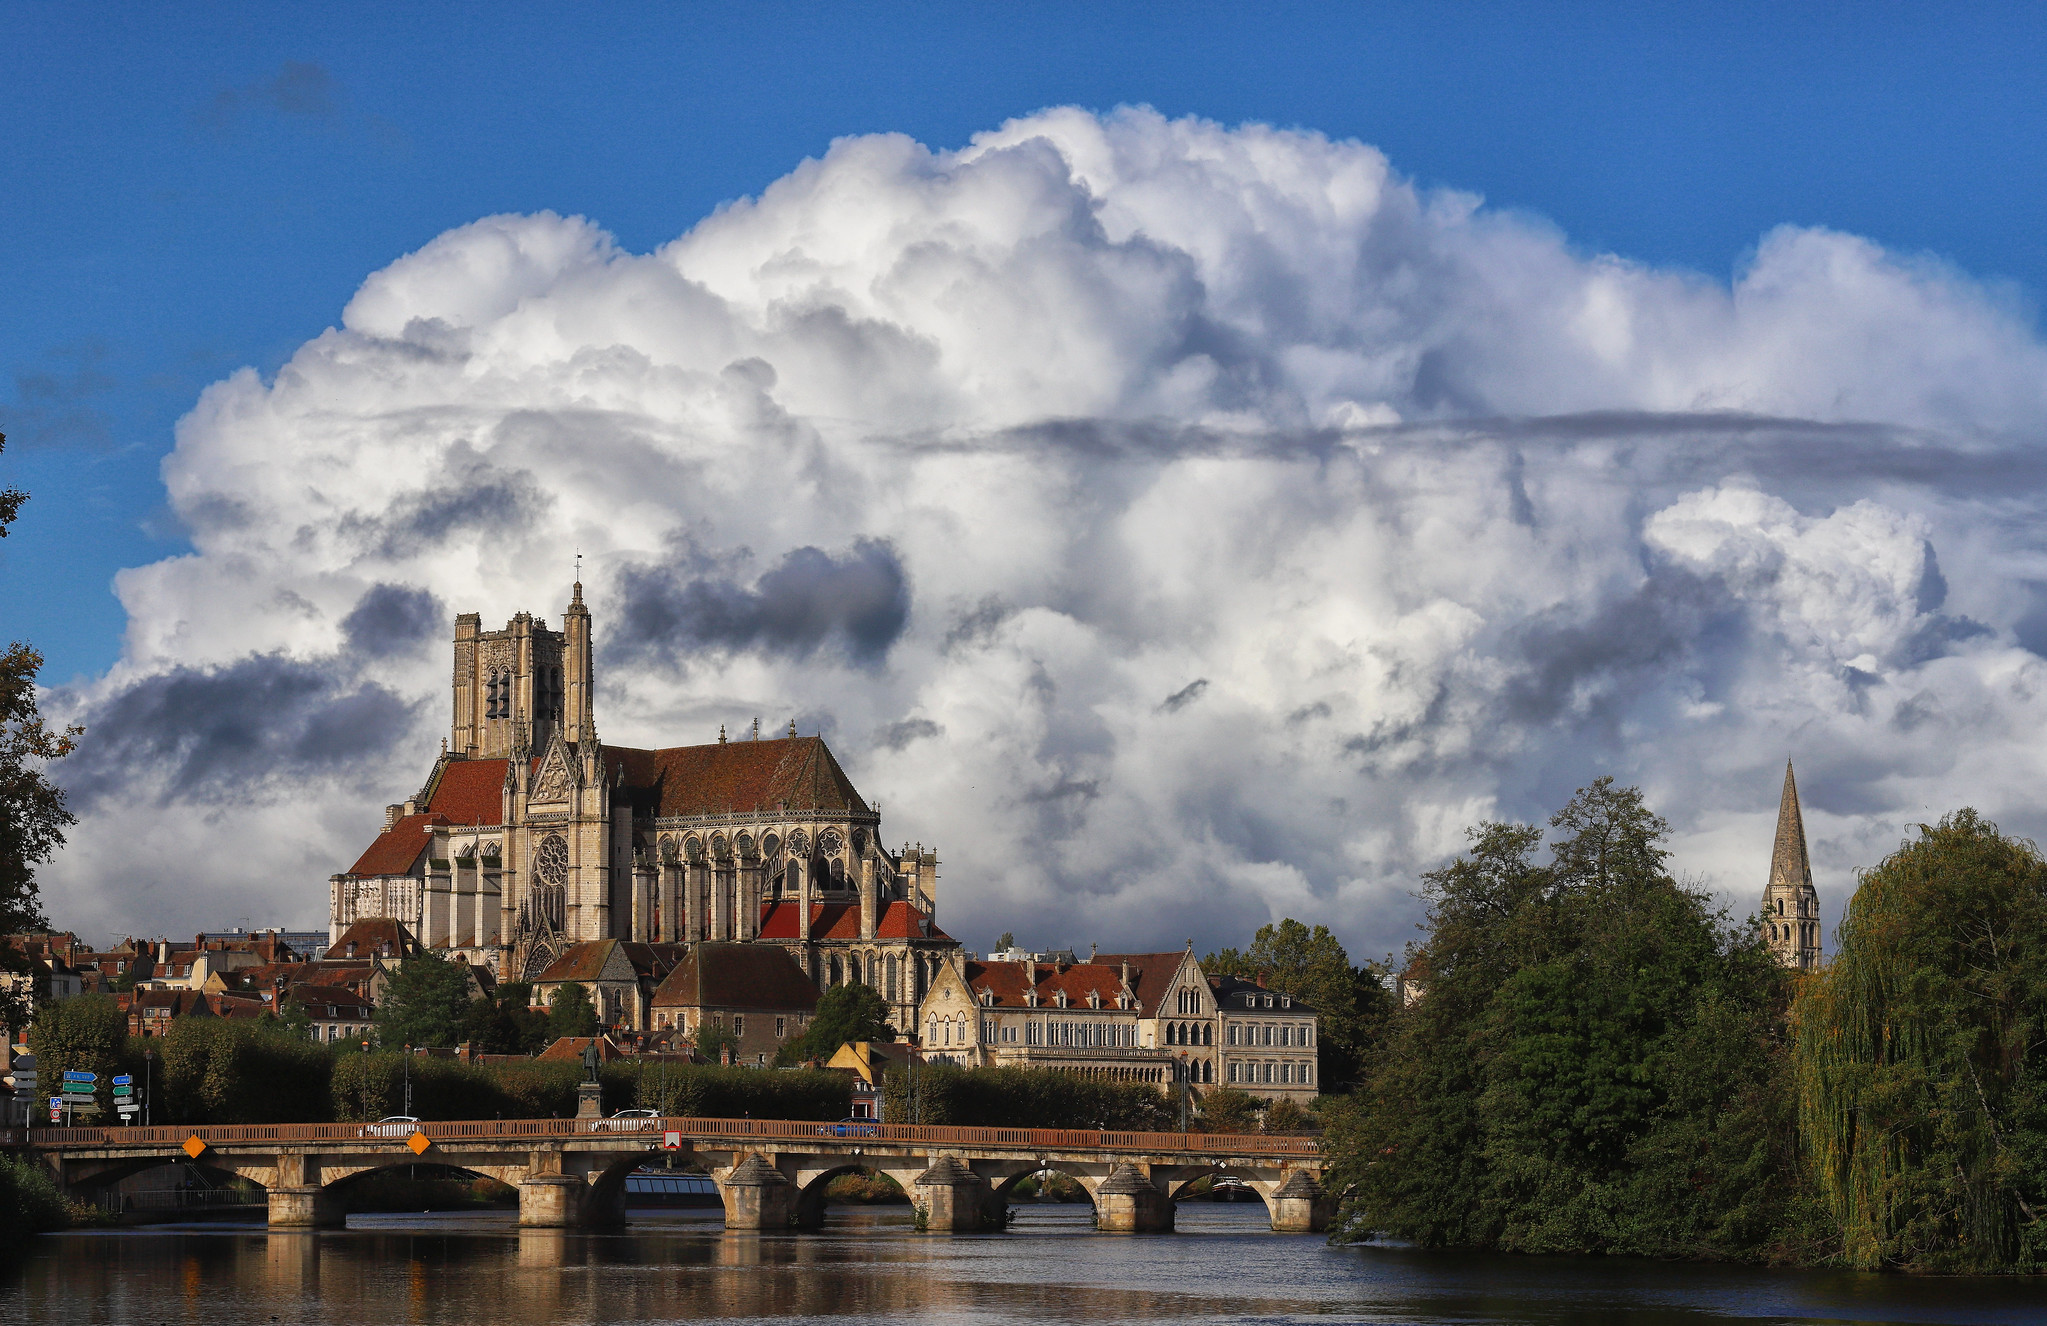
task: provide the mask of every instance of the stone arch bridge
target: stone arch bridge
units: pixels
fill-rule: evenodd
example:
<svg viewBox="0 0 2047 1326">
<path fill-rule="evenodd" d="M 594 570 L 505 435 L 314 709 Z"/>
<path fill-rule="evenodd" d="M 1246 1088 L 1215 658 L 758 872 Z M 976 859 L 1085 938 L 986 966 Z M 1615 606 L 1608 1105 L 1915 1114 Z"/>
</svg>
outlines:
<svg viewBox="0 0 2047 1326">
<path fill-rule="evenodd" d="M 1317 1233 L 1327 1227 L 1332 1205 L 1319 1183 L 1325 1165 L 1315 1138 L 1281 1136 L 1052 1130 L 727 1119 L 577 1119 L 424 1122 L 420 1123 L 10 1129 L 0 1143 L 26 1148 L 72 1195 L 84 1197 L 151 1167 L 190 1160 L 263 1186 L 271 1228 L 331 1228 L 344 1222 L 339 1187 L 362 1175 L 403 1165 L 432 1164 L 483 1173 L 517 1189 L 521 1226 L 544 1228 L 594 1227 L 623 1220 L 626 1175 L 663 1153 L 706 1169 L 721 1191 L 728 1230 L 760 1231 L 813 1227 L 823 1219 L 826 1183 L 837 1175 L 861 1169 L 889 1175 L 913 1198 L 931 1231 L 1000 1229 L 1010 1189 L 1025 1175 L 1049 1169 L 1071 1176 L 1095 1205 L 1097 1228 L 1107 1232 L 1167 1232 L 1173 1228 L 1174 1202 L 1189 1184 L 1209 1175 L 1239 1178 L 1265 1201 L 1274 1230 Z"/>
</svg>

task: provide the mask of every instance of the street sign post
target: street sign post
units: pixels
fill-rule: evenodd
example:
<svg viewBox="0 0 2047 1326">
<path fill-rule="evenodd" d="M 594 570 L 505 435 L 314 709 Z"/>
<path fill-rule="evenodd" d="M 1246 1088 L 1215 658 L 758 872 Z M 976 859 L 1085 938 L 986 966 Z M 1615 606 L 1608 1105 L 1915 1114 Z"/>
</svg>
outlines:
<svg viewBox="0 0 2047 1326">
<path fill-rule="evenodd" d="M 64 1079 L 67 1083 L 79 1082 L 91 1084 L 97 1082 L 97 1076 L 94 1072 L 79 1070 L 65 1070 Z"/>
</svg>

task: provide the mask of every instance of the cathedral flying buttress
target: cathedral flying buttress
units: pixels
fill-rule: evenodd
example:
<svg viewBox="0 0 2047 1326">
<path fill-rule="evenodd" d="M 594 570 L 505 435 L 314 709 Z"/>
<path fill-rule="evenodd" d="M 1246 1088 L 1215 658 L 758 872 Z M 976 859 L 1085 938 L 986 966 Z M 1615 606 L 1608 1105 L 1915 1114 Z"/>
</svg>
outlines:
<svg viewBox="0 0 2047 1326">
<path fill-rule="evenodd" d="M 591 619 L 578 582 L 558 633 L 524 612 L 499 631 L 483 632 L 478 613 L 455 619 L 451 735 L 422 788 L 410 800 L 387 807 L 385 828 L 352 868 L 330 879 L 330 928 L 336 937 L 356 920 L 383 915 L 403 921 L 425 944 L 514 980 L 537 980 L 576 946 L 614 939 L 632 946 L 634 962 L 657 970 L 672 966 L 691 943 L 713 940 L 771 943 L 787 948 L 821 988 L 858 981 L 880 991 L 906 1029 L 939 966 L 959 945 L 935 926 L 938 855 L 922 845 L 891 851 L 880 841 L 880 815 L 858 792 L 821 737 L 762 738 L 651 750 L 605 745 L 596 734 Z"/>
</svg>

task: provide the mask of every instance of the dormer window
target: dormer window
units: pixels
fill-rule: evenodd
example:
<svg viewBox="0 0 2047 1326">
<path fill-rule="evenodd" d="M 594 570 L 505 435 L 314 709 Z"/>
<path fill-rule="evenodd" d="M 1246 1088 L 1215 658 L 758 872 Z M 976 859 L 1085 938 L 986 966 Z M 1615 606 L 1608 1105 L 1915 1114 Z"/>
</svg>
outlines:
<svg viewBox="0 0 2047 1326">
<path fill-rule="evenodd" d="M 1056 992 L 1055 997 L 1056 1005 L 1061 1008 L 1067 1007 L 1068 1002 L 1067 993 L 1062 989 Z"/>
<path fill-rule="evenodd" d="M 1089 1003 L 1091 1008 L 1099 1009 L 1101 1004 L 1099 990 L 1091 990 L 1089 993 Z"/>
</svg>

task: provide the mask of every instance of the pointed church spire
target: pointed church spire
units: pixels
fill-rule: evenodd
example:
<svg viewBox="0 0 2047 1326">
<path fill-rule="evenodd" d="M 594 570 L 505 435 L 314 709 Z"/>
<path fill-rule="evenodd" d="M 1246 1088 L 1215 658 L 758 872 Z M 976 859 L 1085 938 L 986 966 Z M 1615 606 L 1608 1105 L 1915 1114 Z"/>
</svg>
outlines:
<svg viewBox="0 0 2047 1326">
<path fill-rule="evenodd" d="M 563 736 L 570 744 L 578 746 L 597 741 L 594 717 L 594 682 L 591 640 L 591 616 L 582 599 L 582 587 L 579 578 L 573 585 L 571 602 L 564 613 L 563 670 L 564 691 Z"/>
<path fill-rule="evenodd" d="M 1811 969 L 1820 963 L 1819 908 L 1811 871 L 1807 843 L 1793 769 L 1788 759 L 1771 862 L 1762 905 L 1762 922 L 1769 947 L 1782 966 Z"/>
<path fill-rule="evenodd" d="M 1794 888 L 1811 886 L 1812 881 L 1806 838 L 1792 764 L 1788 759 L 1782 792 L 1771 866 L 1771 885 L 1782 883 Z"/>
</svg>

